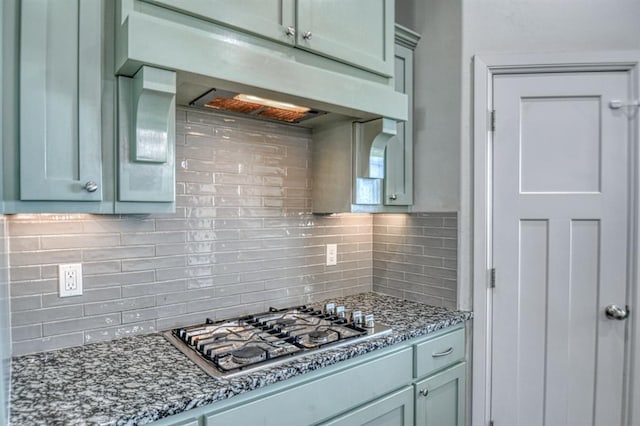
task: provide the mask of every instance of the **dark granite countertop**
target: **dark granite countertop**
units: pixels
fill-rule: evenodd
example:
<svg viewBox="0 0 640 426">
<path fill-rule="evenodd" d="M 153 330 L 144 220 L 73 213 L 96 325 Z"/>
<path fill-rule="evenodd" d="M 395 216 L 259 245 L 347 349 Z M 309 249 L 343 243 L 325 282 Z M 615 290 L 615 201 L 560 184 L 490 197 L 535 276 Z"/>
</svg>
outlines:
<svg viewBox="0 0 640 426">
<path fill-rule="evenodd" d="M 357 306 L 368 312 L 375 312 L 377 320 L 391 326 L 394 332 L 384 336 L 312 354 L 255 372 L 231 378 L 213 378 L 205 374 L 193 363 L 159 334 L 135 336 L 112 341 L 17 357 L 12 360 L 11 425 L 134 425 L 143 424 L 275 383 L 385 347 L 439 330 L 471 319 L 471 313 L 453 311 L 374 293 L 365 293 L 331 300 L 348 307 Z"/>
</svg>

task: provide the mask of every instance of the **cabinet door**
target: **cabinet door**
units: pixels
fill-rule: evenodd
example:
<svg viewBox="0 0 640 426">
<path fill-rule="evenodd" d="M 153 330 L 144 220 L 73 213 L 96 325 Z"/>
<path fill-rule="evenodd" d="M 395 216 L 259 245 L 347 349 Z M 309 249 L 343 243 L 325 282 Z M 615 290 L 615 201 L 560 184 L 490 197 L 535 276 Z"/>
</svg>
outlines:
<svg viewBox="0 0 640 426">
<path fill-rule="evenodd" d="M 295 28 L 294 0 L 243 0 L 239 1 L 219 0 L 146 0 L 146 1 L 171 8 L 198 17 L 217 22 L 249 32 L 255 33 L 263 36 L 293 45 L 295 41 L 294 34 L 287 31 L 288 27 Z"/>
<path fill-rule="evenodd" d="M 20 200 L 98 201 L 102 200 L 101 109 L 101 1 L 53 0 L 23 0 L 21 4 L 20 65 Z"/>
<path fill-rule="evenodd" d="M 350 412 L 331 421 L 322 424 L 324 426 L 413 426 L 413 415 L 414 407 L 413 388 L 409 386 L 403 389 Z"/>
<path fill-rule="evenodd" d="M 394 67 L 393 61 L 394 55 L 394 2 L 390 0 L 325 0 L 321 1 L 309 0 L 297 0 L 297 15 L 298 21 L 296 37 L 297 46 L 389 77 L 393 75 Z"/>
<path fill-rule="evenodd" d="M 394 60 L 395 70 L 395 90 L 408 95 L 409 107 L 408 111 L 409 119 L 405 122 L 397 122 L 397 136 L 386 146 L 385 161 L 385 190 L 384 205 L 411 205 L 413 201 L 413 73 L 413 52 L 404 46 L 395 45 L 396 52 Z"/>
<path fill-rule="evenodd" d="M 465 394 L 465 363 L 460 363 L 455 366 L 443 371 L 415 384 L 416 410 L 416 426 L 464 426 Z"/>
</svg>

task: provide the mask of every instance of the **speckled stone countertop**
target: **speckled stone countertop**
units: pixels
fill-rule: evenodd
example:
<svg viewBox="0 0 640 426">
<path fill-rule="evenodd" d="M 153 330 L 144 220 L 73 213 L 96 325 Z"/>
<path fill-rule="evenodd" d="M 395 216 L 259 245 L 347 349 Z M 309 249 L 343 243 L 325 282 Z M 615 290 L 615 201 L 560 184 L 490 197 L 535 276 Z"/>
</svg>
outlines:
<svg viewBox="0 0 640 426">
<path fill-rule="evenodd" d="M 393 327 L 393 332 L 384 336 L 294 359 L 288 362 L 229 379 L 213 378 L 204 373 L 193 363 L 159 334 L 135 336 L 107 342 L 17 357 L 12 361 L 11 425 L 134 425 L 143 424 L 275 383 L 385 347 L 466 321 L 471 318 L 471 313 L 453 311 L 373 293 L 366 293 L 331 300 L 348 308 L 357 306 L 366 312 L 375 312 L 377 320 Z"/>
</svg>

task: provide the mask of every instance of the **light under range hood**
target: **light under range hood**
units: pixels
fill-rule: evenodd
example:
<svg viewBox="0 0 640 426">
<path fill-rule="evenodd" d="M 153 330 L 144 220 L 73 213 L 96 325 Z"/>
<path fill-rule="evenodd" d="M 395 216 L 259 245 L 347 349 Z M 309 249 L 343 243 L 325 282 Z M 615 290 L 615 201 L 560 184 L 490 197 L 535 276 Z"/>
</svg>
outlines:
<svg viewBox="0 0 640 426">
<path fill-rule="evenodd" d="M 328 112 L 318 110 L 288 102 L 284 102 L 254 95 L 234 92 L 217 89 L 211 89 L 188 104 L 193 107 L 206 108 L 235 115 L 246 116 L 263 120 L 281 122 L 291 124 L 296 124 L 325 115 Z"/>
</svg>

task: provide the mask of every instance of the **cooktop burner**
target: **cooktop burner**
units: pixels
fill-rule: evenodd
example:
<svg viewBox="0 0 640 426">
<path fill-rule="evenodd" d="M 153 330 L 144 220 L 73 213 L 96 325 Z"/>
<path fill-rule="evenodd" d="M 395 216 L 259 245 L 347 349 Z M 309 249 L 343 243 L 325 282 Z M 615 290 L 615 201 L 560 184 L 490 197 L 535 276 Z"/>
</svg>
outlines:
<svg viewBox="0 0 640 426">
<path fill-rule="evenodd" d="M 231 354 L 232 358 L 236 363 L 241 364 L 245 364 L 258 362 L 263 361 L 266 357 L 266 352 L 262 349 L 258 347 L 254 346 L 249 346 L 233 351 Z"/>
<path fill-rule="evenodd" d="M 318 343 L 325 343 L 328 341 L 329 337 L 329 333 L 325 331 L 320 330 L 316 330 L 309 333 L 309 338 L 311 342 Z"/>
<path fill-rule="evenodd" d="M 391 331 L 389 327 L 375 323 L 372 314 L 362 316 L 361 311 L 351 311 L 349 316 L 343 307 L 328 303 L 323 310 L 315 307 L 301 306 L 280 310 L 271 308 L 268 312 L 220 321 L 207 320 L 202 324 L 170 330 L 164 333 L 166 338 L 208 373 L 214 376 L 228 376 L 245 372 L 278 362 L 290 360 L 292 356 L 300 355 L 360 339 L 382 335 Z"/>
</svg>

